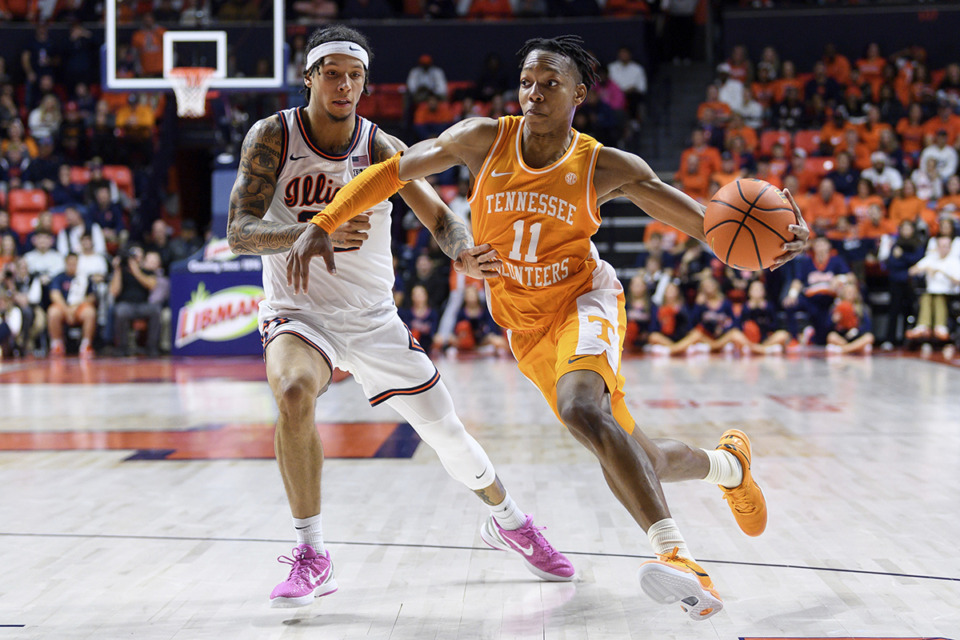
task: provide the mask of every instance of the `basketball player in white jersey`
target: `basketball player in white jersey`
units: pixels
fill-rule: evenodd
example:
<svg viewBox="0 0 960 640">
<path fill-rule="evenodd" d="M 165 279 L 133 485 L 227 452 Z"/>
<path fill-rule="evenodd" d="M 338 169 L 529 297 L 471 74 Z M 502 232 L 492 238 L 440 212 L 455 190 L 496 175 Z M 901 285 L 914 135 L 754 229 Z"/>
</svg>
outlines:
<svg viewBox="0 0 960 640">
<path fill-rule="evenodd" d="M 575 574 L 571 563 L 551 546 L 505 490 L 484 450 L 465 430 L 435 367 L 398 317 L 392 294 L 394 278 L 390 244 L 391 204 L 383 201 L 333 234 L 340 257 L 338 275 L 329 275 L 319 261 L 311 274 L 315 284 L 308 293 L 295 294 L 286 281 L 286 252 L 315 215 L 345 183 L 371 164 L 389 157 L 406 146 L 354 112 L 366 85 L 371 51 L 363 34 L 339 25 L 316 30 L 306 45 L 304 79 L 308 106 L 284 111 L 255 123 L 244 140 L 238 176 L 230 198 L 228 239 L 235 254 L 262 254 L 265 297 L 259 312 L 268 380 L 279 407 L 275 438 L 275 450 L 293 518 L 298 543 L 291 557 L 280 559 L 292 565 L 289 576 L 270 593 L 272 607 L 298 607 L 337 590 L 329 551 L 324 548 L 321 524 L 321 474 L 324 449 L 314 422 L 315 400 L 328 387 L 334 366 L 353 373 L 372 405 L 387 403 L 415 428 L 422 439 L 436 450 L 448 474 L 475 492 L 492 512 L 481 531 L 482 540 L 493 547 L 518 552 L 531 572 L 545 580 L 567 581 Z M 459 269 L 477 278 L 496 273 L 499 263 L 486 246 L 476 247 L 464 223 L 446 207 L 426 181 L 414 181 L 400 193 Z"/>
</svg>

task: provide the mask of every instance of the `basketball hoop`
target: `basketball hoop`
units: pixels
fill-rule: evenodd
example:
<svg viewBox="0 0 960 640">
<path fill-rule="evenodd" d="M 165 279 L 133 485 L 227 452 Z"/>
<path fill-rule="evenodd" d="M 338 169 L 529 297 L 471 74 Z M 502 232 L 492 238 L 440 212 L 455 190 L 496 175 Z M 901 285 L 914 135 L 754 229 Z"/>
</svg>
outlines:
<svg viewBox="0 0 960 640">
<path fill-rule="evenodd" d="M 195 118 L 202 117 L 205 113 L 205 105 L 206 95 L 212 81 L 216 69 L 204 67 L 177 67 L 169 70 L 167 77 L 176 95 L 178 117 Z"/>
</svg>

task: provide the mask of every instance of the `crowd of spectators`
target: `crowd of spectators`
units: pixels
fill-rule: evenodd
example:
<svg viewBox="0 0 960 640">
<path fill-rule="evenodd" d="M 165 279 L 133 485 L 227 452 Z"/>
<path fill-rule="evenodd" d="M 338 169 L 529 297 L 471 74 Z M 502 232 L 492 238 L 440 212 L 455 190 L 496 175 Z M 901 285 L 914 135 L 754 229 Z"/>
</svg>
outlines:
<svg viewBox="0 0 960 640">
<path fill-rule="evenodd" d="M 136 348 L 155 354 L 161 346 L 159 321 L 169 290 L 167 278 L 171 263 L 196 251 L 199 246 L 195 225 L 175 219 L 163 220 L 157 202 L 141 202 L 142 176 L 153 171 L 154 152 L 164 99 L 160 93 L 101 94 L 96 51 L 90 32 L 76 21 L 64 40 L 53 40 L 45 24 L 36 25 L 32 42 L 17 60 L 0 59 L 0 355 L 63 354 L 69 349 L 87 357 L 99 350 L 125 354 Z M 144 329 L 137 345 L 129 332 L 143 323 Z M 142 56 L 137 63 L 149 69 L 149 56 Z"/>
<path fill-rule="evenodd" d="M 808 71 L 799 71 L 791 60 L 780 61 L 775 47 L 766 47 L 754 63 L 744 46 L 734 46 L 728 59 L 717 66 L 715 80 L 706 88 L 691 137 L 674 178 L 675 185 L 699 201 L 706 203 L 717 189 L 739 178 L 760 178 L 792 192 L 814 236 L 810 258 L 797 259 L 780 271 L 733 277 L 717 263 L 699 273 L 684 269 L 686 239 L 666 230 L 658 244 L 667 244 L 654 267 L 670 266 L 685 288 L 689 330 L 681 330 L 684 338 L 703 327 L 695 288 L 708 277 L 718 277 L 728 298 L 736 307 L 745 301 L 737 279 L 765 281 L 767 298 L 774 311 L 769 331 L 787 331 L 792 341 L 827 345 L 828 351 L 870 349 L 871 315 L 877 315 L 878 340 L 886 348 L 898 345 L 942 346 L 953 355 L 960 279 L 960 241 L 956 233 L 960 212 L 960 177 L 957 173 L 960 138 L 960 63 L 929 70 L 925 51 L 917 45 L 885 56 L 876 42 L 852 60 L 830 44 Z M 730 313 L 725 328 L 743 330 L 744 319 Z M 710 341 L 688 338 L 716 349 L 720 335 L 708 330 Z"/>
</svg>

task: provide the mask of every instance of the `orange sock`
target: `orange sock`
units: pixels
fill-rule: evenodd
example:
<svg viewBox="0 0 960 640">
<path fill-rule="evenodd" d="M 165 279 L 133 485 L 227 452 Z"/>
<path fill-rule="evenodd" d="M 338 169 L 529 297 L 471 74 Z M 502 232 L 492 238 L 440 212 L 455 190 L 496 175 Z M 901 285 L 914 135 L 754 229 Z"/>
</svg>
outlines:
<svg viewBox="0 0 960 640">
<path fill-rule="evenodd" d="M 399 161 L 402 153 L 398 152 L 388 160 L 371 166 L 363 171 L 340 189 L 332 202 L 310 220 L 329 234 L 346 221 L 390 197 L 409 182 L 399 179 Z"/>
</svg>

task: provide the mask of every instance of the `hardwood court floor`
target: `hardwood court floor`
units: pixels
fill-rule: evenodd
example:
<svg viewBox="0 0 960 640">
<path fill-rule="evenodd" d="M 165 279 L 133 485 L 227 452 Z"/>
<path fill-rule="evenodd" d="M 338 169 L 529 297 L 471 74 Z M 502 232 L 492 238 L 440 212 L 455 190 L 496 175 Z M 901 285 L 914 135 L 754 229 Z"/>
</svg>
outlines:
<svg viewBox="0 0 960 640">
<path fill-rule="evenodd" d="M 960 640 L 960 369 L 938 362 L 878 356 L 871 358 L 637 359 L 624 362 L 631 411 L 648 432 L 712 448 L 723 429 L 738 425 L 752 435 L 755 473 L 768 497 L 770 521 L 763 537 L 741 535 L 717 488 L 701 482 L 667 485 L 666 496 L 693 552 L 715 580 L 726 609 L 706 622 L 692 622 L 675 606 L 658 606 L 640 592 L 635 571 L 651 553 L 646 538 L 606 489 L 598 465 L 555 420 L 537 393 L 509 361 L 438 361 L 464 422 L 487 449 L 512 494 L 579 569 L 575 583 L 542 583 L 526 572 L 517 557 L 485 548 L 477 533 L 486 511 L 473 495 L 448 478 L 432 452 L 385 407 L 370 408 L 352 379 L 333 385 L 316 412 L 330 455 L 324 477 L 324 531 L 341 590 L 303 609 L 273 610 L 266 605 L 269 592 L 287 573 L 275 558 L 293 547 L 288 509 L 271 451 L 274 405 L 257 358 L 134 361 L 3 362 L 0 366 L 0 638 L 287 639 L 669 639 L 942 637 Z"/>
</svg>

